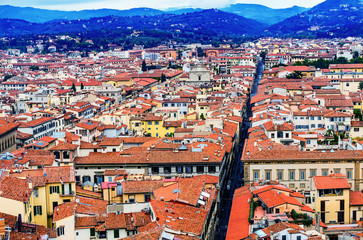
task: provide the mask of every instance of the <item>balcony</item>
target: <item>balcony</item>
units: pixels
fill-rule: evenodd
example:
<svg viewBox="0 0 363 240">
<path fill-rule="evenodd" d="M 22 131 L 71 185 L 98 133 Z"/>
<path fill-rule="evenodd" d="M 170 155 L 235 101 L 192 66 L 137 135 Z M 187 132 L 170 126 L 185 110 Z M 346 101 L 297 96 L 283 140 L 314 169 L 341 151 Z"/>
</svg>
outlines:
<svg viewBox="0 0 363 240">
<path fill-rule="evenodd" d="M 75 195 L 75 192 L 73 191 L 65 191 L 64 193 L 60 193 L 61 198 L 62 197 L 73 196 Z"/>
</svg>

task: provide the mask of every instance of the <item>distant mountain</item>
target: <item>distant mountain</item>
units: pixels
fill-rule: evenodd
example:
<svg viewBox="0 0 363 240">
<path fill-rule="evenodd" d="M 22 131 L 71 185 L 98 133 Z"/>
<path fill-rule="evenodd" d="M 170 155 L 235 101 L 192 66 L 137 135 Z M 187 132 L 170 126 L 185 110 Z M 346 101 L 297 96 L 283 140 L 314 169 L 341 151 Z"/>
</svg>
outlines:
<svg viewBox="0 0 363 240">
<path fill-rule="evenodd" d="M 188 32 L 195 35 L 221 35 L 221 34 L 238 36 L 247 35 L 259 35 L 268 25 L 233 14 L 214 9 L 196 12 L 188 13 L 180 15 L 171 14 L 167 14 L 152 16 L 135 16 L 129 17 L 111 16 L 98 18 L 71 20 L 56 20 L 44 23 L 31 23 L 23 20 L 11 19 L 0 19 L 0 36 L 7 36 L 48 33 L 48 34 L 59 33 L 82 32 L 88 32 L 100 30 L 134 29 L 137 30 L 156 30 L 172 32 Z"/>
<path fill-rule="evenodd" d="M 309 9 L 297 6 L 294 6 L 290 8 L 278 9 L 273 9 L 262 5 L 256 4 L 243 4 L 237 3 L 239 4 L 233 4 L 227 7 L 220 9 L 223 11 L 233 13 L 241 16 L 259 21 L 264 23 L 270 25 L 283 21 L 285 19 L 306 11 Z"/>
<path fill-rule="evenodd" d="M 57 19 L 68 20 L 84 19 L 88 19 L 96 17 L 103 17 L 112 15 L 124 17 L 129 16 L 153 16 L 157 15 L 164 14 L 164 12 L 160 10 L 149 8 L 135 8 L 127 10 L 105 9 L 90 10 L 74 11 L 67 11 L 51 10 L 41 9 L 29 7 L 18 7 L 6 5 L 0 5 L 0 18 L 16 19 L 20 19 L 28 21 L 28 22 L 41 23 Z"/>
<path fill-rule="evenodd" d="M 363 36 L 363 0 L 326 0 L 326 1 L 305 12 L 287 19 L 268 28 L 266 33 L 276 35 L 283 36 L 300 35 L 304 36 L 331 37 Z"/>
<path fill-rule="evenodd" d="M 107 9 L 86 10 L 78 11 L 68 11 L 48 10 L 29 7 L 18 7 L 6 5 L 0 5 L 0 18 L 16 19 L 20 19 L 36 23 L 42 23 L 58 19 L 66 20 L 87 19 L 98 17 L 103 17 L 112 15 L 124 17 L 131 16 L 153 16 L 165 14 L 177 14 L 177 15 L 202 11 L 204 9 L 196 8 L 174 8 L 163 11 L 150 8 L 135 8 L 127 10 Z M 291 8 L 281 9 L 273 9 L 262 5 L 252 4 L 233 4 L 228 7 L 219 9 L 223 11 L 236 14 L 241 16 L 259 21 L 269 25 L 274 24 L 292 16 L 307 10 L 306 8 L 299 7 L 295 6 Z"/>
<path fill-rule="evenodd" d="M 168 9 L 163 12 L 170 14 L 175 14 L 179 15 L 180 14 L 191 13 L 201 11 L 205 10 L 204 9 L 198 8 L 186 8 L 180 9 L 174 8 L 176 9 Z"/>
</svg>

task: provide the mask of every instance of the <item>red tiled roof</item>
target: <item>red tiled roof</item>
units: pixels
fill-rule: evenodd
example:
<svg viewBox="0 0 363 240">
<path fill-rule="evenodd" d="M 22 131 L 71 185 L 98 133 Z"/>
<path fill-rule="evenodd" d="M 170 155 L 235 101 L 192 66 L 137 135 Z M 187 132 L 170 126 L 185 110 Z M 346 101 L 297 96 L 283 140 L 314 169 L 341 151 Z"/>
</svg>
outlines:
<svg viewBox="0 0 363 240">
<path fill-rule="evenodd" d="M 249 200 L 251 199 L 252 195 L 250 191 L 248 186 L 236 189 L 233 199 L 230 217 L 229 220 L 226 239 L 227 240 L 243 239 L 249 235 L 249 231 L 250 225 L 248 219 L 249 218 L 250 206 Z"/>
<path fill-rule="evenodd" d="M 333 175 L 325 176 L 314 176 L 313 178 L 315 185 L 316 189 L 320 190 L 321 189 L 350 189 L 351 187 L 348 181 L 347 180 L 346 176 L 345 176 L 341 174 L 331 174 Z"/>
<path fill-rule="evenodd" d="M 360 191 L 351 191 L 350 194 L 350 205 L 354 206 L 355 205 L 363 205 L 363 193 Z"/>
</svg>

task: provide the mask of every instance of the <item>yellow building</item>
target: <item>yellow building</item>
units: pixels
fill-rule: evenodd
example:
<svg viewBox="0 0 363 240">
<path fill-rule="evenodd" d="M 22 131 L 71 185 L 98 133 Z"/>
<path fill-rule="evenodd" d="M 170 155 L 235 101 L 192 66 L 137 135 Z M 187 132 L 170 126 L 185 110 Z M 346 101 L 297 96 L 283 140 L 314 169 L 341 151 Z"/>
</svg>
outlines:
<svg viewBox="0 0 363 240">
<path fill-rule="evenodd" d="M 113 84 L 111 85 L 115 87 L 126 86 L 132 86 L 134 83 L 133 79 L 130 77 L 124 74 L 118 74 L 120 75 L 111 76 L 113 77 L 108 77 L 103 79 L 103 82 L 107 84 Z"/>
<path fill-rule="evenodd" d="M 350 218 L 355 221 L 362 221 L 363 219 L 363 193 L 360 191 L 351 191 L 350 194 Z"/>
<path fill-rule="evenodd" d="M 126 181 L 122 182 L 122 197 L 123 203 L 143 203 L 148 202 L 152 199 L 155 199 L 153 192 L 155 190 L 163 186 L 163 182 L 160 180 L 147 180 L 143 181 Z"/>
<path fill-rule="evenodd" d="M 326 176 L 313 176 L 312 189 L 311 193 L 312 195 L 312 201 L 311 205 L 320 215 L 321 221 L 326 224 L 335 224 L 337 223 L 346 224 L 350 223 L 350 185 L 345 175 L 339 173 Z"/>
<path fill-rule="evenodd" d="M 169 134 L 174 134 L 176 128 L 180 128 L 183 122 L 179 121 L 164 121 L 162 116 L 150 116 L 140 120 L 141 121 L 142 129 L 144 133 L 144 135 L 152 137 L 163 137 L 171 135 Z"/>
<path fill-rule="evenodd" d="M 342 72 L 347 71 L 358 73 L 362 73 L 363 71 L 363 64 L 330 64 L 329 67 L 330 71 L 333 72 L 338 73 Z"/>
</svg>

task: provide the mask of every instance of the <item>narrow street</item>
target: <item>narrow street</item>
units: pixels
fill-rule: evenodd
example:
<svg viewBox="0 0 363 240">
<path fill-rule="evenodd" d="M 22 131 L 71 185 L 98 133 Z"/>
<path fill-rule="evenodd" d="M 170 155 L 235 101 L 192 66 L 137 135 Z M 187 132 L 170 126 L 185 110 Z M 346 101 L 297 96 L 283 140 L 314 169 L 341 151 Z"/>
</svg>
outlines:
<svg viewBox="0 0 363 240">
<path fill-rule="evenodd" d="M 250 97 L 256 95 L 259 83 L 261 79 L 264 67 L 263 62 L 259 61 L 257 66 L 256 75 L 257 76 L 254 80 L 251 90 L 250 94 L 247 99 L 245 107 L 244 106 L 242 114 L 243 120 L 240 130 L 240 142 L 239 146 L 235 150 L 235 159 L 234 159 L 231 167 L 232 171 L 228 177 L 228 185 L 230 186 L 230 190 L 225 191 L 225 193 L 221 200 L 221 212 L 219 225 L 217 229 L 216 239 L 225 239 L 227 232 L 229 218 L 232 205 L 233 197 L 235 189 L 243 186 L 243 163 L 240 161 L 245 141 L 248 137 L 248 130 L 251 124 L 248 119 L 252 116 Z"/>
</svg>

